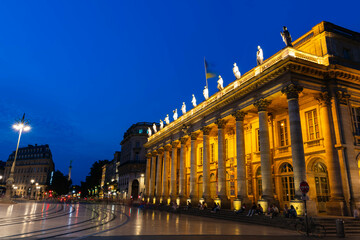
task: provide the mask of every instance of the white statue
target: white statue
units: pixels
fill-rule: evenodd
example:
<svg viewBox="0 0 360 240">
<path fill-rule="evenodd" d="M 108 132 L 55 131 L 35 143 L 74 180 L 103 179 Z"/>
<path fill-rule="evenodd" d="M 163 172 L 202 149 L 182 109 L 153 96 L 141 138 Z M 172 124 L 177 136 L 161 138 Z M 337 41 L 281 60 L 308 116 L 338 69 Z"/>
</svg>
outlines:
<svg viewBox="0 0 360 240">
<path fill-rule="evenodd" d="M 157 127 L 155 123 L 153 123 L 153 128 L 155 134 L 157 131 Z"/>
<path fill-rule="evenodd" d="M 257 65 L 261 65 L 263 62 L 263 51 L 260 46 L 258 46 L 257 57 Z"/>
<path fill-rule="evenodd" d="M 240 79 L 241 78 L 241 74 L 238 67 L 236 63 L 234 63 L 233 71 L 234 75 L 236 78 L 236 79 Z"/>
<path fill-rule="evenodd" d="M 173 110 L 174 115 L 173 113 L 173 119 L 176 120 L 177 120 L 178 116 L 177 109 Z"/>
<path fill-rule="evenodd" d="M 218 77 L 219 78 L 217 82 L 218 83 L 217 87 L 220 91 L 224 89 L 223 84 L 223 80 L 220 74 Z"/>
<path fill-rule="evenodd" d="M 152 134 L 152 132 L 149 126 L 147 131 L 149 138 Z"/>
<path fill-rule="evenodd" d="M 163 121 L 160 119 L 160 130 L 163 129 L 164 125 Z"/>
<path fill-rule="evenodd" d="M 167 114 L 166 118 L 164 120 L 167 125 L 170 123 L 169 116 L 169 114 Z"/>
<path fill-rule="evenodd" d="M 196 99 L 193 93 L 192 96 L 192 101 L 191 101 L 194 107 L 196 107 L 197 106 Z"/>
<path fill-rule="evenodd" d="M 181 109 L 183 116 L 186 112 L 186 106 L 184 101 L 183 104 L 181 108 Z"/>
<path fill-rule="evenodd" d="M 209 91 L 207 87 L 205 85 L 203 92 L 203 94 L 206 101 L 209 97 Z"/>
</svg>

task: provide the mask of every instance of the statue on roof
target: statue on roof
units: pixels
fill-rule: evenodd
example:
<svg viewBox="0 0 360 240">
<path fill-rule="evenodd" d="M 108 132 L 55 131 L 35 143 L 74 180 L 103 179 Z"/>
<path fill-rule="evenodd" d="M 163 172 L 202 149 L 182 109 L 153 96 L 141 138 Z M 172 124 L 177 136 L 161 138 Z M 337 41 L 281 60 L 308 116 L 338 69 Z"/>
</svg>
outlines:
<svg viewBox="0 0 360 240">
<path fill-rule="evenodd" d="M 283 26 L 283 32 L 280 32 L 281 35 L 284 43 L 286 44 L 286 47 L 293 47 L 292 43 L 292 39 L 290 34 L 289 31 L 288 31 L 286 26 Z"/>
<path fill-rule="evenodd" d="M 241 78 L 241 74 L 238 67 L 236 63 L 234 63 L 233 71 L 234 75 L 236 78 L 236 79 L 240 79 Z"/>
<path fill-rule="evenodd" d="M 192 96 L 192 101 L 191 101 L 194 107 L 196 107 L 197 106 L 196 99 L 193 93 Z"/>
<path fill-rule="evenodd" d="M 153 123 L 153 128 L 155 134 L 157 131 L 157 127 L 155 123 Z"/>
<path fill-rule="evenodd" d="M 223 80 L 220 74 L 218 77 L 218 79 L 217 83 L 218 83 L 217 87 L 220 91 L 224 89 L 223 84 Z"/>
<path fill-rule="evenodd" d="M 173 119 L 176 120 L 177 120 L 178 116 L 177 109 L 173 110 L 174 115 L 173 113 Z"/>
<path fill-rule="evenodd" d="M 164 125 L 163 121 L 160 119 L 160 130 L 163 129 Z"/>
<path fill-rule="evenodd" d="M 258 66 L 262 64 L 263 62 L 263 51 L 260 46 L 258 46 L 257 57 L 257 64 Z"/>
<path fill-rule="evenodd" d="M 186 106 L 184 101 L 181 108 L 181 109 L 183 116 L 186 112 Z"/>
<path fill-rule="evenodd" d="M 209 91 L 207 87 L 208 86 L 205 86 L 203 92 L 203 94 L 206 101 L 209 97 Z"/>
<path fill-rule="evenodd" d="M 152 132 L 150 127 L 149 126 L 147 131 L 149 138 L 152 134 Z"/>
<path fill-rule="evenodd" d="M 169 115 L 168 113 L 164 120 L 167 125 L 170 123 L 169 116 Z"/>
</svg>

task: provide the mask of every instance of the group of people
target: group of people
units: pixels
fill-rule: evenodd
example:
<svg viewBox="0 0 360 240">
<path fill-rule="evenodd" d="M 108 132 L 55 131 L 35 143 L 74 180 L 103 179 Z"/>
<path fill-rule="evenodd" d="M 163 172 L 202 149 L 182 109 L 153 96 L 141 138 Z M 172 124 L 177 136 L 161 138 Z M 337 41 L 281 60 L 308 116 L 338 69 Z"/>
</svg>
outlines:
<svg viewBox="0 0 360 240">
<path fill-rule="evenodd" d="M 278 207 L 274 204 L 269 205 L 269 206 L 266 212 L 265 213 L 263 207 L 259 204 L 257 206 L 254 202 L 252 206 L 249 210 L 246 216 L 248 216 L 250 217 L 254 215 L 263 215 L 266 213 L 268 217 L 269 215 L 271 219 L 272 218 L 278 216 L 280 213 L 280 211 Z M 296 210 L 292 204 L 289 209 L 286 203 L 283 212 L 284 217 L 289 218 L 295 218 L 297 217 L 297 213 Z M 239 210 L 235 210 L 235 213 L 245 213 L 246 209 L 246 205 L 244 204 L 243 203 L 241 207 Z"/>
</svg>

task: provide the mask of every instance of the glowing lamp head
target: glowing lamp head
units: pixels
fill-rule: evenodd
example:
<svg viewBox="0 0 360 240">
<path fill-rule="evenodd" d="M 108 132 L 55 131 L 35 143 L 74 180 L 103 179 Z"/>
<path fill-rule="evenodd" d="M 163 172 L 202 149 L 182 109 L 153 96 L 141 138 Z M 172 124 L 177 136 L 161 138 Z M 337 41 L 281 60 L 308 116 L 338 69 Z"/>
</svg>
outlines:
<svg viewBox="0 0 360 240">
<path fill-rule="evenodd" d="M 31 127 L 28 125 L 24 127 L 23 130 L 23 131 L 27 132 L 31 130 Z"/>
<path fill-rule="evenodd" d="M 34 178 L 33 180 L 32 178 L 30 182 L 33 184 L 35 182 Z"/>
</svg>

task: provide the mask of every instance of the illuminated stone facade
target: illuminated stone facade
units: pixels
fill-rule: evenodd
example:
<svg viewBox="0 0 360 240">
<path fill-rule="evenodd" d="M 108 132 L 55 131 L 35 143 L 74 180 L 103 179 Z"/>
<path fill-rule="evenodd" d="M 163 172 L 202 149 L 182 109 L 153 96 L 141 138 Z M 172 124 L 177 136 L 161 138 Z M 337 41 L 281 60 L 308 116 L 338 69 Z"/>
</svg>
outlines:
<svg viewBox="0 0 360 240">
<path fill-rule="evenodd" d="M 270 203 L 276 203 L 282 208 L 285 204 L 296 206 L 299 213 L 303 213 L 303 205 L 299 183 L 306 180 L 310 186 L 308 206 L 310 213 L 349 214 L 355 206 L 360 207 L 360 181 L 359 177 L 360 125 L 360 34 L 326 22 L 321 22 L 300 38 L 293 42 L 293 47 L 286 47 L 212 96 L 150 137 L 145 145 L 147 149 L 146 190 L 146 199 L 151 202 L 177 201 L 183 204 L 190 200 L 195 203 L 200 200 L 208 202 L 220 201 L 223 207 L 236 207 L 243 202 L 247 203 L 258 202 L 265 207 Z"/>
<path fill-rule="evenodd" d="M 16 163 L 14 175 L 13 195 L 20 197 L 34 198 L 37 196 L 39 199 L 45 193 L 46 189 L 50 184 L 51 178 L 51 174 L 54 170 L 54 163 L 52 159 L 52 154 L 49 145 L 28 145 L 28 147 L 19 148 Z M 11 154 L 10 154 L 5 167 L 5 181 L 9 176 L 11 167 L 14 160 L 15 151 Z M 33 182 L 30 180 L 34 180 Z"/>
</svg>

